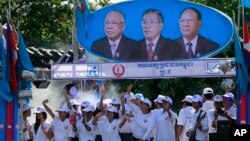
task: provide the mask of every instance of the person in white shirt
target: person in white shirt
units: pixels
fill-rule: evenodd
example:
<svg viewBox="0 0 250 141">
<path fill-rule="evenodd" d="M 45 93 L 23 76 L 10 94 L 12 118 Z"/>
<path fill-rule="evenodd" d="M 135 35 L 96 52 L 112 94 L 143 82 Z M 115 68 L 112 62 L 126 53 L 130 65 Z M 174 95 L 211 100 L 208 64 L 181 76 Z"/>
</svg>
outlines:
<svg viewBox="0 0 250 141">
<path fill-rule="evenodd" d="M 193 111 L 192 126 L 188 132 L 186 133 L 190 138 L 193 135 L 194 139 L 200 141 L 208 141 L 208 129 L 209 131 L 208 122 L 207 113 L 203 110 L 201 109 L 202 101 L 202 97 L 200 95 L 196 94 L 195 94 L 192 99 L 192 104 L 194 109 Z M 194 134 L 192 134 L 193 132 Z"/>
<path fill-rule="evenodd" d="M 34 112 L 36 115 L 36 121 L 31 127 L 30 134 L 31 140 L 36 141 L 50 141 L 53 137 L 52 126 L 50 122 L 46 120 L 47 118 L 47 113 L 44 107 L 42 106 L 40 106 L 36 109 L 38 110 Z"/>
<path fill-rule="evenodd" d="M 203 89 L 203 100 L 204 100 L 202 105 L 202 109 L 206 112 L 207 112 L 212 109 L 214 109 L 214 105 L 213 98 L 214 93 L 212 88 L 206 87 L 208 88 Z"/>
<path fill-rule="evenodd" d="M 188 141 L 189 139 L 189 138 L 186 134 L 187 131 L 190 127 L 191 129 L 192 124 L 192 120 L 193 114 L 192 109 L 193 111 L 192 102 L 192 97 L 191 95 L 187 95 L 182 101 L 183 103 L 183 107 L 180 111 L 178 115 L 177 124 L 177 130 L 176 137 L 176 141 Z"/>
<path fill-rule="evenodd" d="M 20 119 L 20 129 L 23 130 L 23 134 L 21 135 L 21 139 L 22 137 L 24 141 L 28 141 L 30 138 L 29 133 L 30 127 L 31 127 L 29 122 L 28 122 L 27 118 L 31 116 L 31 109 L 34 107 L 30 107 L 29 104 L 24 104 L 23 107 L 23 117 L 24 118 Z"/>
<path fill-rule="evenodd" d="M 234 95 L 230 92 L 228 93 L 227 93 L 223 95 L 223 100 L 222 102 L 224 109 L 222 110 L 226 111 L 221 115 L 223 116 L 227 119 L 225 120 L 229 120 L 236 121 L 237 115 L 237 109 L 234 104 Z"/>
<path fill-rule="evenodd" d="M 48 99 L 47 99 L 42 102 L 42 103 L 46 110 L 53 119 L 52 125 L 53 127 L 54 140 L 57 141 L 71 141 L 75 136 L 74 131 L 73 133 L 73 128 L 68 118 L 69 116 L 69 108 L 66 106 L 61 106 L 61 108 L 56 112 L 59 112 L 59 116 L 56 116 L 48 106 L 47 103 L 49 102 Z"/>
<path fill-rule="evenodd" d="M 95 134 L 93 132 L 94 125 L 92 124 L 93 118 L 93 113 L 95 109 L 95 107 L 89 104 L 88 106 L 84 108 L 82 112 L 83 114 L 82 119 L 77 121 L 76 128 L 79 135 L 79 141 L 94 141 L 95 139 Z"/>
<path fill-rule="evenodd" d="M 158 95 L 156 99 L 155 98 L 154 102 L 156 109 L 161 109 L 162 107 L 162 103 L 164 98 L 165 100 L 165 96 L 161 95 Z"/>
<path fill-rule="evenodd" d="M 102 137 L 103 141 L 121 141 L 119 134 L 119 130 L 124 124 L 126 120 L 125 119 L 121 122 L 117 119 L 119 119 L 119 115 L 116 107 L 109 105 L 107 109 L 106 115 L 104 111 L 99 112 L 95 117 L 93 121 L 93 124 L 98 126 Z"/>
<path fill-rule="evenodd" d="M 162 106 L 163 108 L 158 111 L 157 112 L 154 117 L 154 125 L 156 129 L 154 140 L 155 141 L 175 141 L 175 122 L 177 118 L 177 114 L 171 110 L 171 106 L 173 103 L 172 99 L 170 97 L 166 96 L 163 100 L 162 102 Z"/>
</svg>

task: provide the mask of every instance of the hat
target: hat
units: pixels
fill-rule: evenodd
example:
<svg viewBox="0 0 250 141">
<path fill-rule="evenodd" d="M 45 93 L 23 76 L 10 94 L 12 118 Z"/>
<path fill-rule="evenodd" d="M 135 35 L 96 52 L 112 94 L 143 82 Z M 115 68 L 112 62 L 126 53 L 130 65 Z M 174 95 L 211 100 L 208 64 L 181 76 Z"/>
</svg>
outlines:
<svg viewBox="0 0 250 141">
<path fill-rule="evenodd" d="M 208 88 L 204 88 L 203 91 L 203 95 L 208 94 L 213 94 L 214 93 L 212 88 L 206 87 Z"/>
<path fill-rule="evenodd" d="M 145 103 L 146 104 L 151 108 L 152 104 L 152 103 L 148 98 L 144 98 L 141 102 Z"/>
<path fill-rule="evenodd" d="M 117 108 L 115 106 L 109 105 L 107 109 L 107 111 L 117 113 Z"/>
<path fill-rule="evenodd" d="M 168 96 L 167 96 L 162 100 L 165 101 L 171 104 L 171 106 L 173 102 L 172 99 Z"/>
<path fill-rule="evenodd" d="M 192 102 L 202 102 L 202 97 L 200 95 L 196 94 L 195 94 L 192 99 Z"/>
<path fill-rule="evenodd" d="M 222 96 L 220 95 L 216 95 L 213 97 L 213 101 L 216 102 L 222 102 L 223 100 Z"/>
<path fill-rule="evenodd" d="M 35 114 L 42 113 L 46 113 L 46 111 L 44 107 L 42 106 L 40 106 L 36 109 L 38 110 L 34 112 Z"/>
<path fill-rule="evenodd" d="M 186 102 L 192 103 L 192 98 L 194 98 L 190 95 L 188 95 L 181 101 Z"/>
<path fill-rule="evenodd" d="M 135 95 L 135 99 L 143 100 L 144 96 L 142 95 L 144 94 L 138 93 L 136 94 Z"/>
<path fill-rule="evenodd" d="M 81 105 L 75 100 L 71 100 L 70 103 L 72 105 Z"/>
<path fill-rule="evenodd" d="M 161 103 L 162 103 L 162 100 L 165 99 L 165 96 L 161 95 L 157 95 L 159 96 L 154 100 L 154 102 Z"/>
<path fill-rule="evenodd" d="M 95 111 L 95 107 L 93 105 L 89 104 L 90 105 L 86 105 L 88 106 L 86 107 L 81 111 L 88 112 L 94 112 Z"/>
<path fill-rule="evenodd" d="M 24 104 L 23 107 L 23 112 L 33 108 L 32 106 L 31 108 L 28 104 Z"/>
<path fill-rule="evenodd" d="M 90 103 L 89 101 L 83 101 L 81 104 L 82 107 L 86 107 L 91 104 Z"/>
<path fill-rule="evenodd" d="M 62 107 L 58 110 L 56 111 L 59 112 L 69 112 L 69 108 L 66 106 L 60 106 Z"/>
<path fill-rule="evenodd" d="M 234 100 L 234 94 L 230 92 L 225 94 L 224 93 L 223 97 L 232 98 L 230 99 Z"/>
<path fill-rule="evenodd" d="M 2 28 L 7 29 L 7 24 L 6 22 L 3 26 L 2 24 Z"/>
<path fill-rule="evenodd" d="M 117 104 L 121 105 L 121 104 L 120 100 L 115 98 L 114 100 L 113 98 L 111 104 L 115 105 L 119 105 Z"/>
</svg>

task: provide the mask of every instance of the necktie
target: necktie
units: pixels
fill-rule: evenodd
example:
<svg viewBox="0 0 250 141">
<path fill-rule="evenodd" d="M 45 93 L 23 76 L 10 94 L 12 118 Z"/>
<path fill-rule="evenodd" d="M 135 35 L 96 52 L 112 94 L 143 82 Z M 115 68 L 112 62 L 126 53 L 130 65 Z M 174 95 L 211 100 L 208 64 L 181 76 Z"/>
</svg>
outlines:
<svg viewBox="0 0 250 141">
<path fill-rule="evenodd" d="M 152 43 L 148 43 L 148 47 L 147 51 L 148 55 L 148 60 L 151 61 L 153 56 L 153 48 L 154 44 Z"/>
<path fill-rule="evenodd" d="M 192 49 L 192 43 L 190 42 L 187 43 L 188 49 L 188 59 L 194 58 L 194 55 Z"/>
<path fill-rule="evenodd" d="M 116 50 L 116 43 L 114 42 L 112 42 L 111 45 L 112 56 L 114 57 Z"/>
</svg>

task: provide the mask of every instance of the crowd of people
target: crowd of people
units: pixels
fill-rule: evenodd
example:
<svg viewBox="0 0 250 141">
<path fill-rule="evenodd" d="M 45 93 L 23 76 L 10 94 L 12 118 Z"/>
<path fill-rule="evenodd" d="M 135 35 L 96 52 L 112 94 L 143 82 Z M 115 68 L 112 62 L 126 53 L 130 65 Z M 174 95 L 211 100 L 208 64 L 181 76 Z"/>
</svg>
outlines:
<svg viewBox="0 0 250 141">
<path fill-rule="evenodd" d="M 101 97 L 99 102 L 95 105 L 91 104 L 93 102 L 88 100 L 78 103 L 77 99 L 70 99 L 68 96 L 68 91 L 65 89 L 63 93 L 67 105 L 63 105 L 57 110 L 58 114 L 56 114 L 51 110 L 49 100 L 47 99 L 43 100 L 41 104 L 34 113 L 36 114 L 36 120 L 34 124 L 29 124 L 27 118 L 31 113 L 31 108 L 29 105 L 25 104 L 23 108 L 23 120 L 21 122 L 25 140 L 42 141 L 126 141 L 188 141 L 192 139 L 200 141 L 209 141 L 209 133 L 215 133 L 218 120 L 236 121 L 237 108 L 234 104 L 234 94 L 229 92 L 222 95 L 214 95 L 213 88 L 205 88 L 202 94 L 187 95 L 182 99 L 183 106 L 178 114 L 172 110 L 173 100 L 168 96 L 158 95 L 158 97 L 152 102 L 141 93 L 133 94 L 131 91 L 134 85 L 129 85 L 127 88 L 127 92 L 122 93 L 119 98 L 112 99 L 110 103 L 104 102 L 105 93 L 101 91 Z M 53 120 L 51 122 L 47 120 L 47 115 L 51 116 Z"/>
</svg>

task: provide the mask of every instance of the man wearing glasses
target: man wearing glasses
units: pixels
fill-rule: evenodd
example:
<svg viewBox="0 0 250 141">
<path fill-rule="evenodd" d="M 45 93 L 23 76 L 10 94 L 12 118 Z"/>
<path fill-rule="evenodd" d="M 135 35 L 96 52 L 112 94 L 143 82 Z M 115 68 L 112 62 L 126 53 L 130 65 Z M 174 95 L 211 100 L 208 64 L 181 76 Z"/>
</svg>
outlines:
<svg viewBox="0 0 250 141">
<path fill-rule="evenodd" d="M 93 51 L 98 54 L 109 59 L 119 60 L 126 61 L 136 61 L 138 56 L 139 55 L 135 54 L 139 52 L 135 50 L 138 49 L 138 43 L 135 41 L 123 35 L 123 32 L 126 26 L 125 21 L 123 14 L 119 11 L 110 11 L 105 18 L 104 24 L 104 28 L 106 36 L 93 42 L 92 47 L 92 51 Z"/>
<path fill-rule="evenodd" d="M 181 33 L 182 33 L 183 37 L 176 39 L 177 42 L 182 45 L 182 46 L 186 51 L 186 53 L 185 58 L 188 59 L 202 56 L 219 47 L 220 46 L 216 43 L 204 37 L 199 34 L 199 29 L 201 26 L 201 14 L 197 9 L 193 8 L 188 8 L 183 11 L 182 10 L 181 16 L 179 21 L 179 25 Z"/>
<path fill-rule="evenodd" d="M 177 59 L 181 59 L 181 52 L 185 52 L 184 51 L 179 44 L 178 46 L 178 44 L 172 40 L 166 38 L 161 35 L 161 32 L 163 28 L 164 22 L 162 14 L 159 11 L 155 9 L 149 9 L 144 12 L 143 16 L 142 23 L 141 22 L 143 32 L 145 39 L 141 40 L 140 44 L 141 52 L 141 61 L 160 61 Z"/>
</svg>

